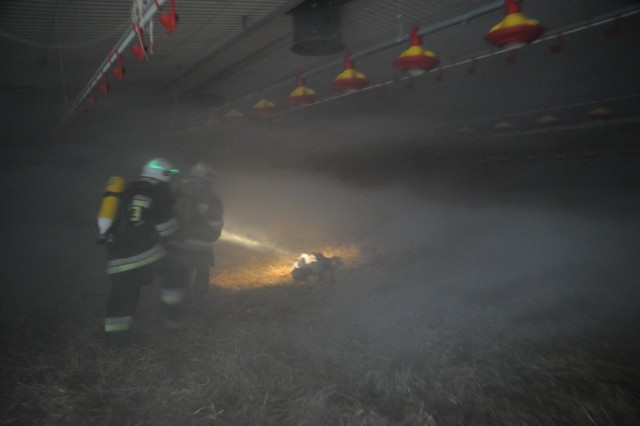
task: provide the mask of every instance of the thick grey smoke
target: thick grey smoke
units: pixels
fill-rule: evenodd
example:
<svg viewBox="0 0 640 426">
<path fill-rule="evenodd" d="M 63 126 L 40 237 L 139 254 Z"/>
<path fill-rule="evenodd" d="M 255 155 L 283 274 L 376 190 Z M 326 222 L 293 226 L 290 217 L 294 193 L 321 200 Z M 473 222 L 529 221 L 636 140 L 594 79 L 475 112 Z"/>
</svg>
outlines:
<svg viewBox="0 0 640 426">
<path fill-rule="evenodd" d="M 520 331 L 523 324 L 548 324 L 548 332 L 529 336 L 534 341 L 543 341 L 561 333 L 590 333 L 604 325 L 620 322 L 621 328 L 611 333 L 624 332 L 626 321 L 634 316 L 640 269 L 635 259 L 640 250 L 640 228 L 636 220 L 624 215 L 631 201 L 630 195 L 599 192 L 576 193 L 571 201 L 557 202 L 545 192 L 529 192 L 525 197 L 500 193 L 475 194 L 454 186 L 424 193 L 409 180 L 399 180 L 383 185 L 362 187 L 327 177 L 273 171 L 268 174 L 223 174 L 218 182 L 226 207 L 226 221 L 230 229 L 288 248 L 302 249 L 306 246 L 354 244 L 360 248 L 362 264 L 356 269 L 343 271 L 335 290 L 333 303 L 346 327 L 358 325 L 366 336 L 375 336 L 391 354 L 412 353 L 423 337 L 400 338 L 406 330 L 436 315 L 443 321 L 442 325 L 460 335 L 470 351 L 489 345 Z M 589 208 L 594 204 L 606 203 L 610 208 L 605 211 Z"/>
<path fill-rule="evenodd" d="M 347 150 L 339 164 L 325 169 L 327 158 L 304 158 L 302 145 L 289 157 L 276 146 L 268 150 L 259 139 L 260 127 L 238 130 L 235 138 L 221 131 L 193 146 L 202 135 L 186 135 L 169 118 L 179 112 L 159 109 L 133 110 L 128 114 L 106 111 L 104 120 L 81 123 L 63 139 L 20 159 L 26 166 L 23 179 L 7 181 L 6 193 L 15 206 L 27 198 L 38 201 L 26 214 L 12 214 L 13 236 L 44 233 L 52 237 L 38 245 L 42 262 L 60 270 L 81 264 L 87 280 L 104 291 L 109 287 L 102 273 L 102 250 L 94 246 L 93 221 L 106 178 L 117 173 L 133 179 L 146 159 L 164 155 L 185 167 L 198 160 L 211 161 L 218 170 L 217 186 L 225 207 L 226 229 L 296 253 L 313 247 L 355 245 L 361 250 L 358 268 L 343 268 L 331 305 L 344 312 L 344 323 L 358 324 L 388 342 L 402 330 L 437 313 L 449 327 L 471 337 L 481 330 L 514 332 L 513 324 L 551 321 L 583 328 L 590 325 L 586 318 L 621 325 L 614 330 L 624 330 L 622 318 L 632 317 L 640 271 L 636 261 L 640 238 L 638 220 L 630 213 L 638 201 L 632 185 L 627 189 L 625 181 L 592 188 L 592 171 L 608 177 L 617 165 L 577 160 L 566 164 L 545 161 L 507 164 L 442 166 L 440 180 L 434 179 L 435 168 L 428 177 L 420 177 L 418 170 L 384 171 L 374 164 L 364 168 Z M 65 235 L 75 239 L 83 249 L 54 250 Z M 281 132 L 282 146 L 289 150 L 297 144 L 286 132 Z M 13 250 L 13 258 L 34 249 L 25 246 Z M 411 351 L 415 340 L 393 345 Z M 564 172 L 571 173 L 571 181 L 561 181 Z M 245 145 L 234 145 L 239 134 Z M 270 152 L 270 156 L 260 158 L 261 152 Z M 493 180 L 484 179 L 493 172 Z"/>
</svg>

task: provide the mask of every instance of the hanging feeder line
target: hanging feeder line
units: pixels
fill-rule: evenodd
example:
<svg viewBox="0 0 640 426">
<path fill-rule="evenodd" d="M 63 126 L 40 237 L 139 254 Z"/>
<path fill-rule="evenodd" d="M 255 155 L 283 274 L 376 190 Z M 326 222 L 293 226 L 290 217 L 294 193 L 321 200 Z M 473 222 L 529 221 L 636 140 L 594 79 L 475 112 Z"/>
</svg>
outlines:
<svg viewBox="0 0 640 426">
<path fill-rule="evenodd" d="M 530 43 L 531 45 L 547 41 L 562 36 L 579 32 L 584 30 L 614 22 L 620 19 L 632 16 L 640 13 L 640 7 L 634 6 L 630 8 L 625 8 L 602 16 L 596 19 L 581 22 L 553 32 Z M 429 71 L 426 73 L 432 73 L 468 64 L 472 64 L 476 61 L 503 54 L 510 54 L 514 52 L 514 49 L 492 51 L 461 60 L 452 62 Z M 302 109 L 307 108 L 344 97 L 353 95 L 355 93 L 342 93 L 337 95 L 327 97 L 310 104 L 288 109 L 272 115 L 273 117 Z M 403 81 L 416 77 L 407 75 L 395 79 L 365 87 L 357 93 L 360 93 Z"/>
<path fill-rule="evenodd" d="M 640 7 L 634 6 L 631 11 L 627 8 L 602 16 L 594 20 L 583 21 L 577 24 L 571 25 L 563 29 L 557 30 L 552 33 L 537 39 L 529 44 L 532 45 L 567 35 L 579 32 L 591 28 L 607 24 L 622 18 L 628 17 L 640 13 Z M 469 63 L 478 60 L 501 54 L 511 54 L 516 50 L 512 49 L 510 50 L 499 50 L 479 55 L 468 59 L 457 61 L 440 67 L 437 69 L 445 69 Z"/>
<path fill-rule="evenodd" d="M 154 27 L 152 18 L 145 25 L 140 25 L 144 13 L 144 9 L 154 0 L 134 0 L 132 9 L 131 10 L 131 20 L 133 24 L 133 28 L 138 38 L 138 43 L 132 46 L 131 50 L 138 60 L 143 60 L 147 58 L 147 50 L 150 54 L 154 54 Z M 149 39 L 149 47 L 148 50 L 144 39 L 146 33 Z"/>
<path fill-rule="evenodd" d="M 163 13 L 159 15 L 159 20 L 162 25 L 167 29 L 170 34 L 175 30 L 177 25 L 178 19 L 175 8 L 175 0 L 169 0 L 170 4 L 170 13 Z M 154 0 L 155 3 L 159 9 L 158 0 Z"/>
<path fill-rule="evenodd" d="M 442 22 L 426 26 L 420 25 L 420 29 L 417 33 L 418 36 L 422 36 L 432 33 L 460 24 L 468 22 L 472 19 L 492 12 L 504 8 L 504 0 L 499 0 L 479 8 Z M 406 43 L 410 38 L 409 34 L 403 34 L 391 40 L 364 50 L 351 53 L 351 59 L 354 60 L 368 56 L 399 44 Z M 311 70 L 299 74 L 303 79 L 321 72 L 327 69 L 339 66 L 343 64 L 343 58 L 326 64 Z M 251 96 L 255 94 L 255 89 L 242 95 L 232 102 L 228 102 L 207 112 L 194 117 L 196 119 L 209 115 L 222 109 L 226 109 L 232 104 L 240 100 Z M 268 90 L 290 83 L 292 76 L 287 78 L 266 87 L 264 88 Z M 333 99 L 346 95 L 342 95 L 330 97 Z M 365 90 L 369 89 L 373 86 L 368 86 Z M 322 100 L 315 103 L 316 104 L 324 101 Z M 380 87 L 379 84 L 374 87 Z"/>
<path fill-rule="evenodd" d="M 101 83 L 104 75 L 108 72 L 112 65 L 118 61 L 118 57 L 137 36 L 135 29 L 131 26 L 121 37 L 107 57 L 103 61 L 84 88 L 69 108 L 68 108 L 60 124 L 64 124 L 81 103 L 89 94 L 95 86 Z M 147 9 L 143 14 L 139 25 L 143 27 L 152 19 L 154 15 L 167 0 L 155 0 Z"/>
<path fill-rule="evenodd" d="M 450 123 L 433 127 L 433 131 L 449 127 L 457 127 L 468 124 L 469 122 L 478 123 L 499 120 L 506 118 L 537 114 L 589 106 L 604 104 L 638 98 L 640 97 L 640 93 L 634 93 L 634 94 L 618 96 L 602 99 L 598 101 L 587 101 L 555 106 L 553 107 L 536 109 L 508 114 L 485 117 L 462 122 Z M 521 130 L 515 130 L 510 132 L 494 133 L 486 135 L 477 135 L 471 138 L 465 137 L 466 140 L 473 140 L 488 139 L 494 137 L 523 136 L 535 134 L 595 127 L 599 127 L 603 125 L 603 120 L 596 120 L 588 122 L 549 126 L 540 128 Z M 640 122 L 640 116 L 606 119 L 606 126 L 620 125 L 630 123 Z M 413 148 L 420 147 L 423 145 L 408 145 L 402 148 Z"/>
<path fill-rule="evenodd" d="M 592 28 L 608 24 L 640 13 L 640 6 L 631 6 L 598 17 L 567 26 L 545 36 L 537 39 L 530 43 L 532 45 Z M 472 19 L 503 8 L 505 0 L 501 0 L 445 21 L 428 26 L 421 27 L 417 34 L 421 36 L 442 30 L 458 24 L 465 23 Z M 337 100 L 344 97 L 365 92 L 369 90 L 379 89 L 385 86 L 415 78 L 414 76 L 406 75 L 395 79 L 370 85 L 355 93 L 341 93 L 322 98 L 311 104 L 306 104 L 280 111 L 270 116 L 275 117 L 292 112 Z M 467 59 L 452 62 L 438 67 L 425 73 L 433 73 L 471 63 L 475 61 L 498 55 L 513 53 L 514 49 L 503 49 L 472 56 Z M 362 58 L 410 40 L 408 35 L 404 35 L 365 50 L 351 54 L 352 59 Z M 193 120 L 195 121 L 236 103 L 240 100 L 253 95 L 256 91 L 251 91 L 237 98 L 232 102 L 228 102 L 205 113 L 195 116 Z M 319 73 L 327 69 L 342 64 L 343 60 L 338 60 L 300 74 L 302 78 Z M 269 90 L 290 83 L 290 78 L 265 87 Z"/>
<path fill-rule="evenodd" d="M 608 104 L 619 101 L 638 98 L 640 97 L 640 93 L 634 93 L 634 94 L 618 96 L 597 100 L 584 101 L 544 108 L 539 108 L 530 110 L 477 118 L 458 122 L 448 123 L 432 126 L 432 130 L 437 130 L 450 127 L 456 127 L 465 126 L 471 123 L 479 123 L 529 115 L 551 113 L 551 112 L 577 108 L 602 104 Z"/>
<path fill-rule="evenodd" d="M 508 132 L 498 133 L 494 132 L 490 134 L 480 135 L 467 139 L 471 141 L 476 140 L 499 138 L 504 138 L 518 136 L 524 136 L 549 133 L 554 133 L 560 131 L 587 129 L 597 127 L 601 127 L 606 124 L 607 127 L 640 122 L 640 116 L 632 116 L 634 117 L 629 117 L 614 119 L 608 119 L 604 125 L 603 120 L 597 121 L 590 121 L 582 123 L 561 125 L 557 125 L 550 127 L 542 127 L 533 129 L 521 130 L 515 130 Z M 409 147 L 421 147 L 418 145 L 414 146 L 406 146 Z"/>
<path fill-rule="evenodd" d="M 499 115 L 466 120 L 463 122 L 451 123 L 438 126 L 433 126 L 433 129 L 438 129 L 448 127 L 452 127 L 469 124 L 470 123 L 480 123 L 488 121 L 500 120 L 506 118 L 517 117 L 525 115 L 541 114 L 588 106 L 603 104 L 607 104 L 619 101 L 638 98 L 640 97 L 640 93 L 634 93 L 634 94 L 618 96 L 596 100 L 585 101 L 545 108 L 539 108 L 526 111 L 521 111 Z"/>
</svg>

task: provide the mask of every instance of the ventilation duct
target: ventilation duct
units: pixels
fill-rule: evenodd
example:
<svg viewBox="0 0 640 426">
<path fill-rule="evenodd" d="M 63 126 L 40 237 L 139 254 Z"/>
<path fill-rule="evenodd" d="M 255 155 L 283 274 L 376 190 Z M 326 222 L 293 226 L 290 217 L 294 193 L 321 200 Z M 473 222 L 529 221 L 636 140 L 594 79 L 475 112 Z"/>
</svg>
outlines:
<svg viewBox="0 0 640 426">
<path fill-rule="evenodd" d="M 338 53 L 344 50 L 341 34 L 340 5 L 344 2 L 341 0 L 308 0 L 291 10 L 293 21 L 293 43 L 290 50 L 295 54 L 307 56 L 320 56 Z"/>
</svg>

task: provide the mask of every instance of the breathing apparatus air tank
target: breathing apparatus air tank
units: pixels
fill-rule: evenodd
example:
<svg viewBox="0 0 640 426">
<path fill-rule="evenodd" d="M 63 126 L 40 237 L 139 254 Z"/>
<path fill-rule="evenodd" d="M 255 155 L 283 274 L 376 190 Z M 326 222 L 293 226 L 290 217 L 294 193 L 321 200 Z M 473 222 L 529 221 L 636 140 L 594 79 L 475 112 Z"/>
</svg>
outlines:
<svg viewBox="0 0 640 426">
<path fill-rule="evenodd" d="M 113 176 L 108 179 L 101 205 L 97 218 L 97 224 L 99 235 L 99 241 L 104 242 L 106 239 L 106 233 L 113 223 L 117 215 L 120 198 L 120 195 L 124 189 L 125 183 L 124 179 L 119 176 Z"/>
</svg>

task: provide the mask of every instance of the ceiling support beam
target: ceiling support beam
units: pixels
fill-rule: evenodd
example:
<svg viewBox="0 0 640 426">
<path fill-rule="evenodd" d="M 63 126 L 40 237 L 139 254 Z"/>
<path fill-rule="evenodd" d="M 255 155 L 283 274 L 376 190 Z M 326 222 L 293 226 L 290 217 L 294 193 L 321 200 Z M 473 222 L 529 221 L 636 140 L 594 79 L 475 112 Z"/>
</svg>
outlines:
<svg viewBox="0 0 640 426">
<path fill-rule="evenodd" d="M 242 22 L 243 30 L 236 36 L 229 40 L 220 47 L 196 63 L 186 70 L 178 77 L 163 87 L 162 92 L 166 92 L 170 87 L 186 79 L 186 77 L 195 72 L 215 59 L 221 54 L 234 46 L 243 39 L 256 31 L 275 19 L 285 14 L 305 0 L 290 0 L 267 15 L 251 26 L 246 26 L 243 18 Z M 196 86 L 180 94 L 180 96 L 191 95 L 202 92 L 210 82 L 216 78 L 216 75 L 200 83 Z"/>
</svg>

